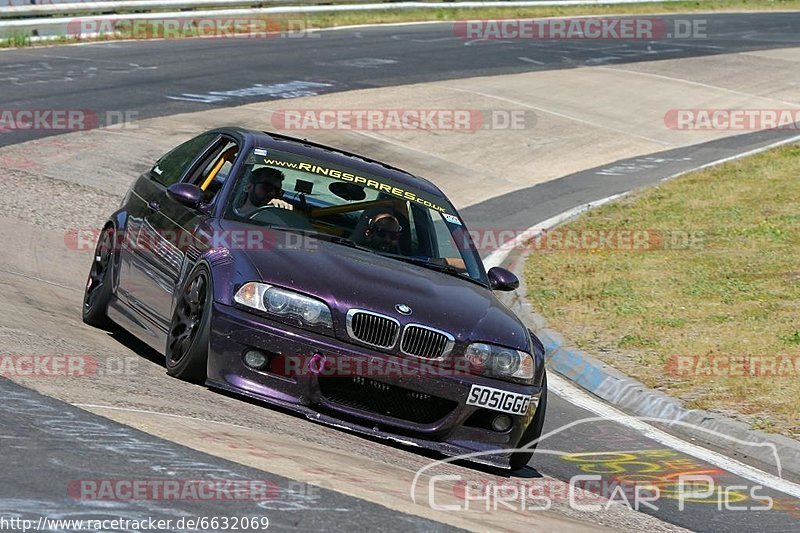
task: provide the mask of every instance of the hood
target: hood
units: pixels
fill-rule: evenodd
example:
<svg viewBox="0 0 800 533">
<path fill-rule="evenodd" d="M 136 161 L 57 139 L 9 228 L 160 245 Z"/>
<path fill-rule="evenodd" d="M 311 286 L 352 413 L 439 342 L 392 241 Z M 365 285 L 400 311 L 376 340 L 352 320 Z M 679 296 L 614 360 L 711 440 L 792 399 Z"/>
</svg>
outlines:
<svg viewBox="0 0 800 533">
<path fill-rule="evenodd" d="M 347 311 L 354 308 L 372 311 L 395 318 L 403 325 L 410 323 L 421 324 L 448 332 L 455 337 L 457 345 L 461 343 L 483 341 L 529 351 L 527 330 L 518 318 L 496 298 L 490 289 L 468 280 L 366 251 L 290 232 L 265 229 L 274 235 L 267 239 L 272 245 L 245 251 L 265 282 L 314 296 L 325 301 L 331 307 L 337 336 L 348 341 L 345 325 Z M 412 309 L 411 315 L 402 315 L 394 307 L 403 303 Z M 226 229 L 252 227 L 225 220 Z"/>
</svg>

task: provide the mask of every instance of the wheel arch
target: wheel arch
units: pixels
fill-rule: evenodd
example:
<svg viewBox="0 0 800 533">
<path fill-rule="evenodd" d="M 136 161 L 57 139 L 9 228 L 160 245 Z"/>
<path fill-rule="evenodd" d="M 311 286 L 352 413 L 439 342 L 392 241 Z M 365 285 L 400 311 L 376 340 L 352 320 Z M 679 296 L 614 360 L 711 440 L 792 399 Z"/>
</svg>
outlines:
<svg viewBox="0 0 800 533">
<path fill-rule="evenodd" d="M 529 334 L 531 338 L 532 344 L 535 369 L 534 380 L 533 379 L 535 385 L 540 387 L 542 386 L 545 373 L 545 368 L 546 358 L 544 345 L 538 337 L 532 330 L 528 329 Z"/>
<path fill-rule="evenodd" d="M 225 248 L 217 248 L 204 252 L 199 258 L 195 265 L 187 273 L 187 278 L 200 264 L 205 265 L 210 274 L 214 301 L 226 305 L 232 305 L 235 293 L 241 285 L 249 281 L 261 281 L 261 276 L 248 257 L 242 253 L 235 253 Z"/>
</svg>

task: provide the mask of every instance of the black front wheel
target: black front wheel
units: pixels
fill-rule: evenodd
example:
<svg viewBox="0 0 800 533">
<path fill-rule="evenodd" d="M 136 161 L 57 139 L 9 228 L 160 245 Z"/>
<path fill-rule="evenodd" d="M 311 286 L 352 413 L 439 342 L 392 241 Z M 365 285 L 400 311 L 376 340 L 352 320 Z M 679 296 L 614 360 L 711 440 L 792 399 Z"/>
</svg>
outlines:
<svg viewBox="0 0 800 533">
<path fill-rule="evenodd" d="M 108 226 L 102 232 L 98 239 L 85 289 L 82 313 L 82 318 L 85 323 L 95 327 L 108 328 L 111 322 L 107 315 L 108 306 L 113 294 L 113 285 L 115 250 L 114 246 L 116 233 L 114 227 Z"/>
<path fill-rule="evenodd" d="M 542 391 L 538 407 L 533 419 L 521 438 L 517 446 L 519 449 L 534 441 L 534 443 L 527 447 L 527 451 L 513 453 L 510 459 L 510 467 L 512 471 L 520 470 L 529 463 L 538 444 L 538 440 L 542 434 L 547 402 L 547 378 L 545 373 L 542 380 Z"/>
<path fill-rule="evenodd" d="M 169 331 L 166 349 L 166 368 L 169 375 L 191 382 L 203 383 L 207 376 L 207 366 L 212 297 L 210 273 L 201 267 L 191 275 L 178 296 Z"/>
</svg>

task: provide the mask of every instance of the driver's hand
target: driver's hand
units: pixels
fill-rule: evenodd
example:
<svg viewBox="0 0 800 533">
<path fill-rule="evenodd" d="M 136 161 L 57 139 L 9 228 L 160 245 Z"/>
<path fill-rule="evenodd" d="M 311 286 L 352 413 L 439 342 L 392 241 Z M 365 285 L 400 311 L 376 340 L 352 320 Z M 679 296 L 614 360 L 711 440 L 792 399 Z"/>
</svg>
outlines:
<svg viewBox="0 0 800 533">
<path fill-rule="evenodd" d="M 289 203 L 284 200 L 276 198 L 269 201 L 268 204 L 277 207 L 289 210 L 293 210 L 293 206 Z"/>
</svg>

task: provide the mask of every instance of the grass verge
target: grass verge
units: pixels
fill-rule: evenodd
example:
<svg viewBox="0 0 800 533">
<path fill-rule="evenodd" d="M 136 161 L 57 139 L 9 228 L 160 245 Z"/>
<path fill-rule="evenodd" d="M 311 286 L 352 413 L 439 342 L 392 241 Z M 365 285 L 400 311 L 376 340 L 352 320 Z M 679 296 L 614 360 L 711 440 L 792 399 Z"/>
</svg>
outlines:
<svg viewBox="0 0 800 533">
<path fill-rule="evenodd" d="M 800 438 L 800 208 L 800 145 L 790 145 L 711 169 L 695 172 L 597 209 L 559 229 L 560 246 L 540 246 L 528 258 L 525 269 L 529 301 L 548 319 L 550 326 L 593 355 L 648 385 L 687 401 L 687 407 L 707 409 L 741 417 L 754 427 Z M 623 246 L 624 251 L 593 248 L 591 239 L 581 248 L 580 236 L 609 235 L 612 229 L 646 233 L 639 246 Z M 570 235 L 575 246 L 565 246 Z"/>
<path fill-rule="evenodd" d="M 313 14 L 308 19 L 314 27 L 327 27 L 366 24 L 407 22 L 418 21 L 453 21 L 475 19 L 562 17 L 586 15 L 641 14 L 654 14 L 708 11 L 777 10 L 800 10 L 800 0 L 732 0 L 728 1 L 710 0 L 708 1 L 662 2 L 637 4 L 552 7 L 521 7 L 517 8 L 499 7 L 460 9 L 445 8 L 437 9 L 387 10 L 368 12 L 336 12 Z"/>
<path fill-rule="evenodd" d="M 800 0 L 706 0 L 700 1 L 662 2 L 637 4 L 554 7 L 494 7 L 463 9 L 448 8 L 399 10 L 390 8 L 372 11 L 337 12 L 298 14 L 282 14 L 274 16 L 277 20 L 294 19 L 302 19 L 308 28 L 315 29 L 354 25 L 433 21 L 454 21 L 472 19 L 518 18 L 562 17 L 585 15 L 639 14 L 686 13 L 701 11 L 784 10 L 800 10 Z M 15 35 L 0 40 L 0 48 L 62 44 L 95 40 L 113 40 L 110 36 L 97 39 L 80 39 L 69 36 L 61 36 L 53 40 L 41 41 L 32 41 Z M 181 36 L 186 38 L 193 37 L 190 32 Z M 197 10 L 198 17 L 202 16 L 203 10 Z M 91 13 L 81 17 L 92 18 Z"/>
<path fill-rule="evenodd" d="M 24 33 L 16 32 L 9 36 L 4 39 L 0 40 L 0 48 L 18 48 L 31 46 L 32 42 L 30 36 Z"/>
</svg>

